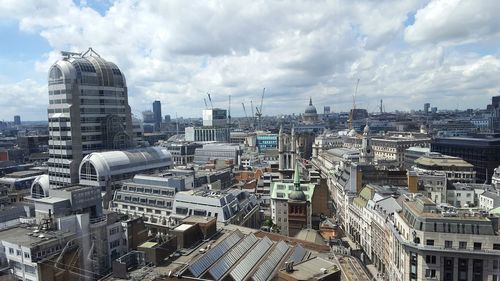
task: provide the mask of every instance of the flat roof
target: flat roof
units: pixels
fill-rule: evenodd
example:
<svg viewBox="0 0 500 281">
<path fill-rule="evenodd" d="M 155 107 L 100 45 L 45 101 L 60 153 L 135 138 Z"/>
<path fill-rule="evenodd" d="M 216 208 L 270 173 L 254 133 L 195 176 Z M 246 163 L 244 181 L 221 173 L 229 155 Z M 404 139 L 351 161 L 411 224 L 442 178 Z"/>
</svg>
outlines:
<svg viewBox="0 0 500 281">
<path fill-rule="evenodd" d="M 35 176 L 39 175 L 44 174 L 44 171 L 36 170 L 27 170 L 23 171 L 18 171 L 7 174 L 3 177 L 14 178 L 23 178 L 28 177 Z"/>
<path fill-rule="evenodd" d="M 47 243 L 52 242 L 61 238 L 66 238 L 71 236 L 75 234 L 70 232 L 54 231 L 41 231 L 34 233 L 38 227 L 29 227 L 25 225 L 23 226 L 19 226 L 4 230 L 0 231 L 0 240 L 5 241 L 10 243 L 27 247 L 30 247 Z"/>
<path fill-rule="evenodd" d="M 329 275 L 340 270 L 335 264 L 319 257 L 315 257 L 296 264 L 293 267 L 294 270 L 291 272 L 286 272 L 286 270 L 282 269 L 281 272 L 286 274 L 292 277 L 297 280 L 302 280 L 319 279 Z M 325 270 L 323 274 L 323 270 Z"/>
<path fill-rule="evenodd" d="M 177 231 L 185 231 L 191 228 L 192 227 L 194 226 L 191 224 L 182 224 L 172 230 Z"/>
<path fill-rule="evenodd" d="M 461 158 L 445 155 L 424 155 L 415 160 L 415 163 L 418 164 L 428 166 L 433 166 L 454 167 L 452 166 L 458 167 L 462 167 L 473 168 L 474 166 Z"/>
<path fill-rule="evenodd" d="M 159 244 L 157 242 L 153 242 L 149 241 L 147 242 L 145 242 L 139 246 L 137 247 L 148 248 L 153 248 Z"/>
<path fill-rule="evenodd" d="M 214 217 L 197 216 L 191 215 L 193 216 L 186 217 L 186 218 L 182 220 L 182 222 L 191 223 L 206 223 L 217 219 Z"/>
<path fill-rule="evenodd" d="M 70 200 L 66 198 L 54 197 L 50 196 L 48 197 L 40 198 L 36 199 L 32 199 L 34 202 L 39 203 L 43 203 L 52 204 L 65 201 L 66 201 Z"/>
</svg>

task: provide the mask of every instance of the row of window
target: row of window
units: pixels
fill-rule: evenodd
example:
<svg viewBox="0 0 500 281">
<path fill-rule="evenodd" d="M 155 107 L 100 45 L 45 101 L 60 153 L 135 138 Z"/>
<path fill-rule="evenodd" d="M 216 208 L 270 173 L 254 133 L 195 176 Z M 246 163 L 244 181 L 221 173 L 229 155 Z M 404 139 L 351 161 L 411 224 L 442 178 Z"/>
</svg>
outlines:
<svg viewBox="0 0 500 281">
<path fill-rule="evenodd" d="M 172 197 L 175 195 L 175 191 L 173 190 L 169 190 L 150 188 L 136 187 L 132 186 L 128 187 L 129 186 L 124 186 L 123 185 L 122 190 L 127 190 L 135 192 L 143 193 L 156 194 L 160 195 L 159 194 L 167 196 Z"/>
<path fill-rule="evenodd" d="M 172 206 L 172 202 L 170 201 L 158 200 L 154 199 L 150 199 L 139 197 L 133 197 L 125 195 L 123 197 L 121 193 L 116 195 L 116 200 L 122 201 L 131 202 L 139 204 L 145 204 L 153 206 L 156 205 L 158 206 L 170 208 Z"/>
<path fill-rule="evenodd" d="M 59 154 L 49 154 L 49 158 L 64 159 L 66 159 L 70 160 L 74 158 L 73 157 L 71 154 L 67 155 Z"/>
<path fill-rule="evenodd" d="M 124 105 L 125 103 L 126 102 L 122 99 L 80 99 L 80 104 L 83 105 Z"/>
<path fill-rule="evenodd" d="M 70 99 L 50 99 L 49 102 L 49 104 L 68 104 L 72 102 L 72 100 Z"/>
<path fill-rule="evenodd" d="M 125 113 L 125 108 L 111 108 L 105 107 L 107 108 L 80 108 L 80 113 L 95 114 L 116 114 Z"/>
<path fill-rule="evenodd" d="M 20 256 L 23 255 L 23 252 L 22 251 L 18 249 L 19 250 L 14 250 L 14 248 L 9 248 L 9 254 L 14 255 L 15 252 L 16 256 Z M 30 257 L 30 253 L 26 252 L 24 252 L 24 259 L 25 258 L 29 259 Z"/>
<path fill-rule="evenodd" d="M 49 114 L 54 113 L 68 113 L 70 112 L 69 108 L 57 108 L 53 109 L 48 109 L 48 112 Z"/>
</svg>

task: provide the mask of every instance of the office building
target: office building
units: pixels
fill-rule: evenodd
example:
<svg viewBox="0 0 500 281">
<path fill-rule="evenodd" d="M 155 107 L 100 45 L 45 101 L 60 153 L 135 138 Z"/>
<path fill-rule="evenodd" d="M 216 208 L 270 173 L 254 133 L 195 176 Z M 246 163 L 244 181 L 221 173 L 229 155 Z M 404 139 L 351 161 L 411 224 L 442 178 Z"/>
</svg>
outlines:
<svg viewBox="0 0 500 281">
<path fill-rule="evenodd" d="M 415 160 L 425 155 L 430 152 L 430 147 L 423 147 L 417 146 L 415 147 L 411 147 L 405 150 L 404 155 L 404 161 L 403 168 L 405 169 L 409 169 L 413 166 L 415 165 Z"/>
<path fill-rule="evenodd" d="M 229 224 L 229 223 L 239 225 L 250 227 L 257 227 L 259 222 L 259 207 L 256 196 L 246 191 L 238 190 L 202 190 L 182 191 L 175 194 L 175 199 L 173 205 L 173 212 L 172 219 L 178 221 L 192 215 L 213 217 L 217 218 L 218 222 Z"/>
<path fill-rule="evenodd" d="M 48 116 L 49 124 L 49 176 L 50 184 L 54 186 L 64 186 L 77 183 L 80 162 L 85 155 L 95 151 L 130 148 L 133 144 L 132 123 L 126 83 L 123 74 L 115 64 L 104 59 L 91 49 L 82 54 L 62 52 L 63 57 L 50 67 L 48 84 L 49 98 Z"/>
<path fill-rule="evenodd" d="M 393 161 L 396 166 L 403 166 L 405 162 L 405 153 L 408 148 L 417 146 L 422 147 L 427 147 L 430 145 L 431 141 L 427 134 L 423 134 L 418 132 L 389 132 L 382 136 L 379 135 L 371 136 L 371 146 L 373 150 L 375 160 Z M 361 149 L 363 141 L 364 140 L 357 135 L 351 135 L 344 138 L 344 147 L 349 148 Z"/>
<path fill-rule="evenodd" d="M 160 131 L 162 120 L 161 106 L 161 102 L 159 101 L 154 101 L 153 104 L 153 112 L 154 124 L 154 128 L 156 132 Z"/>
<path fill-rule="evenodd" d="M 240 165 L 240 161 L 242 153 L 241 147 L 237 144 L 223 143 L 213 143 L 209 144 L 205 144 L 202 148 L 195 148 L 194 163 L 200 164 L 204 164 L 217 160 L 223 161 L 227 161 L 235 165 Z"/>
<path fill-rule="evenodd" d="M 258 134 L 256 137 L 256 146 L 259 152 L 264 152 L 262 151 L 273 149 L 277 149 L 278 147 L 278 135 L 276 134 Z"/>
<path fill-rule="evenodd" d="M 227 110 L 223 109 L 216 108 L 212 109 L 207 109 L 203 110 L 203 126 L 206 127 L 226 127 L 228 122 L 227 114 Z"/>
<path fill-rule="evenodd" d="M 427 115 L 429 114 L 430 104 L 431 103 L 425 103 L 424 106 L 424 114 Z"/>
<path fill-rule="evenodd" d="M 171 218 L 174 199 L 176 192 L 186 190 L 186 184 L 190 183 L 192 189 L 193 179 L 185 176 L 166 176 L 162 174 L 157 175 L 137 175 L 131 180 L 125 181 L 120 189 L 115 192 L 111 206 L 111 209 L 119 213 L 126 214 L 136 217 L 142 217 L 145 222 L 149 225 L 150 230 L 154 230 L 159 233 L 158 228 L 166 228 L 176 224 Z"/>
<path fill-rule="evenodd" d="M 15 115 L 14 118 L 14 125 L 21 125 L 21 117 L 19 115 Z"/>
<path fill-rule="evenodd" d="M 185 127 L 185 141 L 208 142 L 206 141 L 215 142 L 230 142 L 230 129 L 228 125 L 227 110 L 223 109 L 213 108 L 215 109 L 207 109 L 203 110 L 203 126 L 199 127 Z"/>
<path fill-rule="evenodd" d="M 500 165 L 500 135 L 494 134 L 490 135 L 480 135 L 472 137 L 459 137 L 437 138 L 434 139 L 431 145 L 431 151 L 461 158 L 467 162 L 473 165 L 476 172 L 477 182 L 481 183 L 490 182 L 495 169 Z"/>
<path fill-rule="evenodd" d="M 434 152 L 432 152 L 422 156 L 414 161 L 415 166 L 413 167 L 417 170 L 426 172 L 439 171 L 446 173 L 447 177 L 447 181 L 452 183 L 456 182 L 469 183 L 476 183 L 476 171 L 474 170 L 474 166 L 458 157 L 449 156 Z"/>
<path fill-rule="evenodd" d="M 181 140 L 180 141 L 176 140 L 172 140 L 175 136 L 166 141 L 160 141 L 158 145 L 167 149 L 171 154 L 174 165 L 180 166 L 188 164 L 194 162 L 195 153 L 196 149 L 204 146 L 198 143 L 193 142 L 189 142 Z"/>
<path fill-rule="evenodd" d="M 121 181 L 133 178 L 135 174 L 156 172 L 172 168 L 173 164 L 171 154 L 163 147 L 149 147 L 118 151 L 95 152 L 85 156 L 81 162 L 79 178 L 80 184 L 97 187 L 103 192 L 103 206 L 108 209 L 108 203 L 112 198 L 114 190 L 121 186 Z"/>
<path fill-rule="evenodd" d="M 498 217 L 466 216 L 441 209 L 430 200 L 424 197 L 419 197 L 415 200 L 402 202 L 402 211 L 394 213 L 394 224 L 387 224 L 391 231 L 394 238 L 392 262 L 395 270 L 389 276 L 391 280 L 443 280 L 498 280 L 500 264 L 499 254 L 500 248 L 500 240 L 498 224 Z"/>
</svg>

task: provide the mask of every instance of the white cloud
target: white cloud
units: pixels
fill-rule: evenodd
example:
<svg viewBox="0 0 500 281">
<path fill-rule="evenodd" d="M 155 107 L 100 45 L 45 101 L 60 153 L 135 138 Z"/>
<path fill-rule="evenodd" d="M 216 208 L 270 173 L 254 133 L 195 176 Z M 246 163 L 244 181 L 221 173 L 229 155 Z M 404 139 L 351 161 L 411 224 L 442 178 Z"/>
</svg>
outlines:
<svg viewBox="0 0 500 281">
<path fill-rule="evenodd" d="M 415 22 L 405 30 L 405 39 L 409 42 L 420 42 L 438 44 L 457 44 L 474 43 L 480 41 L 493 39 L 498 40 L 500 33 L 500 17 L 497 16 L 500 9 L 500 1 L 494 0 L 441 0 L 431 2 L 426 6 L 418 11 L 415 16 Z"/>
<path fill-rule="evenodd" d="M 164 114 L 191 116 L 200 116 L 206 92 L 212 91 L 215 104 L 226 107 L 228 94 L 232 94 L 233 116 L 243 116 L 241 102 L 259 101 L 263 86 L 267 89 L 264 114 L 302 112 L 311 95 L 319 111 L 326 104 L 338 111 L 350 108 L 356 79 L 361 78 L 358 103 L 374 111 L 379 99 L 384 98 L 387 110 L 415 108 L 428 101 L 440 107 L 455 106 L 453 97 L 467 100 L 470 107 L 483 107 L 491 95 L 498 92 L 495 79 L 490 71 L 498 70 L 499 55 L 481 51 L 453 49 L 457 42 L 480 42 L 496 38 L 499 25 L 492 16 L 497 1 L 434 1 L 427 3 L 419 0 L 353 1 L 346 0 L 328 1 L 297 1 L 292 3 L 279 1 L 144 1 L 123 0 L 115 2 L 103 14 L 93 10 L 92 3 L 78 6 L 69 0 L 49 1 L 19 1 L 4 0 L 0 6 L 0 17 L 18 20 L 21 31 L 39 33 L 54 50 L 39 58 L 34 67 L 40 72 L 40 81 L 45 81 L 48 68 L 57 59 L 59 50 L 84 51 L 90 46 L 105 58 L 116 63 L 126 75 L 129 91 L 129 100 L 135 113 L 150 108 L 153 100 L 162 100 Z M 412 14 L 416 16 L 414 24 L 406 28 L 405 23 Z M 39 111 L 40 120 L 45 118 L 45 111 Z M 2 85 L 6 89 L 18 83 Z M 40 97 L 44 102 L 49 98 L 45 95 Z M 417 42 L 424 42 L 432 44 L 412 44 Z"/>
<path fill-rule="evenodd" d="M 47 89 L 47 84 L 41 84 L 31 79 L 27 79 L 14 83 L 0 83 L 0 107 L 2 110 L 0 118 L 4 120 L 12 120 L 14 115 L 21 115 L 22 120 L 42 120 L 46 118 L 47 106 L 48 106 Z"/>
</svg>

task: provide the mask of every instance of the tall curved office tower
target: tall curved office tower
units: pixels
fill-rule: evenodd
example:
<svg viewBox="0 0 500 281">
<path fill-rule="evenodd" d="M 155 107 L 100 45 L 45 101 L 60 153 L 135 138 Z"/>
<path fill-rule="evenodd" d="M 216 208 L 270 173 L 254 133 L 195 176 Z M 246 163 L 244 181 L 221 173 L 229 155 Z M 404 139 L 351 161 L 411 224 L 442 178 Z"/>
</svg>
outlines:
<svg viewBox="0 0 500 281">
<path fill-rule="evenodd" d="M 90 48 L 86 53 L 78 53 L 62 52 L 62 58 L 53 64 L 49 71 L 48 83 L 49 101 L 48 113 L 49 129 L 49 181 L 52 188 L 78 183 L 79 167 L 82 158 L 91 152 L 129 148 L 133 146 L 132 122 L 125 78 L 120 70 L 114 63 L 106 61 Z"/>
</svg>

